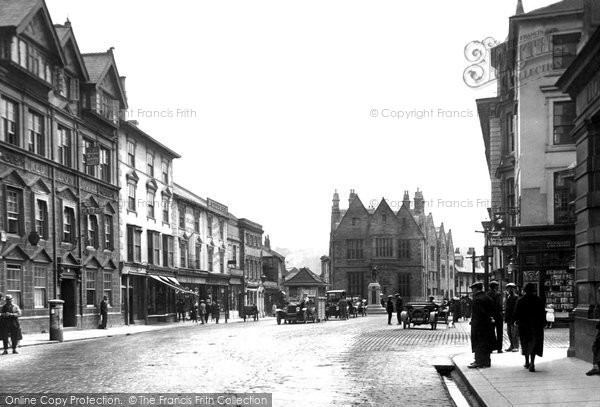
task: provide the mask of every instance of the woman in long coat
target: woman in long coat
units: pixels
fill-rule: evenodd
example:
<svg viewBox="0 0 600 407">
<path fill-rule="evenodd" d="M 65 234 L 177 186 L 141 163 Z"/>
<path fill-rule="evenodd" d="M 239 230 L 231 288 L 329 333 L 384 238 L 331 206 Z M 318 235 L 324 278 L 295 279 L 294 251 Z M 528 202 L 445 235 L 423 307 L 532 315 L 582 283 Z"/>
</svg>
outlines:
<svg viewBox="0 0 600 407">
<path fill-rule="evenodd" d="M 546 323 L 545 316 L 545 308 L 544 301 L 535 294 L 535 285 L 532 283 L 527 283 L 524 288 L 525 295 L 518 300 L 515 310 L 515 320 L 518 327 L 522 353 L 525 357 L 525 363 L 524 367 L 529 369 L 530 372 L 535 372 L 535 355 L 543 357 L 544 333 L 544 327 Z"/>
<path fill-rule="evenodd" d="M 494 307 L 492 300 L 483 291 L 483 283 L 477 282 L 470 286 L 473 291 L 472 313 L 471 326 L 471 332 L 472 350 L 475 354 L 475 361 L 468 366 L 470 368 L 483 368 L 491 366 L 491 360 L 490 355 L 494 348 L 496 343 L 496 339 L 494 331 L 494 326 L 492 322 Z"/>
</svg>

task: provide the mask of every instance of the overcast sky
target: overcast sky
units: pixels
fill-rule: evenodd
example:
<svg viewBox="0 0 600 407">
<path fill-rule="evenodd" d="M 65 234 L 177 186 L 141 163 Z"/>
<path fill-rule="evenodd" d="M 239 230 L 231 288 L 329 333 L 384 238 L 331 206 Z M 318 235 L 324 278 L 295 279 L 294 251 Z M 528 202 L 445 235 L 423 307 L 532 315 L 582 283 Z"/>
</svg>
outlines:
<svg viewBox="0 0 600 407">
<path fill-rule="evenodd" d="M 452 230 L 455 247 L 483 246 L 483 236 L 477 232 L 489 206 L 490 184 L 475 99 L 495 95 L 495 84 L 473 89 L 464 84 L 463 72 L 469 64 L 464 55 L 465 44 L 488 37 L 503 41 L 508 33 L 508 18 L 516 9 L 517 0 L 273 1 L 119 0 L 46 0 L 54 23 L 61 23 L 70 18 L 81 52 L 100 52 L 114 46 L 119 73 L 126 77 L 130 119 L 138 120 L 142 129 L 183 156 L 174 166 L 176 182 L 204 197 L 210 197 L 228 206 L 233 214 L 261 223 L 273 246 L 295 249 L 316 248 L 327 254 L 332 193 L 337 189 L 345 209 L 350 188 L 355 189 L 366 207 L 384 197 L 396 211 L 405 191 L 420 188 L 436 224 Z M 556 2 L 551 0 L 524 0 L 525 12 Z"/>
</svg>

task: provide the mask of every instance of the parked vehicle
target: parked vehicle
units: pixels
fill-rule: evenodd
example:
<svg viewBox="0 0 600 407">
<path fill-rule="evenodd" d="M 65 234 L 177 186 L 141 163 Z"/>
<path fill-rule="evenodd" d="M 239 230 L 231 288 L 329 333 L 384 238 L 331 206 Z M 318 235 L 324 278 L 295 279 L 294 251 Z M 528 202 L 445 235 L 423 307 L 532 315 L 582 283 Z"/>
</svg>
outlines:
<svg viewBox="0 0 600 407">
<path fill-rule="evenodd" d="M 300 308 L 300 304 L 296 303 L 288 303 L 283 309 L 279 308 L 276 311 L 276 315 L 277 323 L 279 326 L 282 322 L 287 323 L 305 323 L 309 321 L 313 322 L 317 322 L 317 314 L 316 309 L 313 304 L 309 304 L 304 308 Z"/>
<path fill-rule="evenodd" d="M 245 323 L 246 319 L 252 317 L 255 322 L 259 319 L 259 314 L 258 309 L 256 305 L 249 305 L 247 306 L 243 306 L 242 312 L 243 314 L 243 319 Z"/>
<path fill-rule="evenodd" d="M 429 304 L 425 303 L 418 304 L 407 304 L 401 314 L 401 319 L 404 329 L 410 329 L 412 323 L 413 327 L 420 325 L 430 325 L 432 330 L 437 329 L 438 315 L 438 311 Z"/>
<path fill-rule="evenodd" d="M 325 316 L 326 320 L 333 317 L 340 318 L 340 312 L 338 303 L 340 299 L 346 297 L 346 290 L 330 290 L 326 292 L 326 303 Z"/>
</svg>

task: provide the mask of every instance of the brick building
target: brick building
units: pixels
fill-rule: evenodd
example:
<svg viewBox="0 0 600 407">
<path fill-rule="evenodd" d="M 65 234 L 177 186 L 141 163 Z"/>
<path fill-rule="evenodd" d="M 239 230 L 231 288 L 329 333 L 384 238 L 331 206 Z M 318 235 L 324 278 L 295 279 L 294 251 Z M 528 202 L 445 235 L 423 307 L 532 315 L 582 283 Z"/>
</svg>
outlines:
<svg viewBox="0 0 600 407">
<path fill-rule="evenodd" d="M 94 327 L 98 326 L 99 302 L 104 294 L 109 298 L 109 325 L 121 316 L 121 298 L 119 272 L 118 218 L 117 145 L 118 111 L 128 106 L 111 50 L 101 54 L 103 65 L 98 64 L 94 54 L 81 54 L 70 23 L 54 26 L 43 0 L 2 0 L 0 19 L 0 182 L 0 291 L 11 294 L 24 313 L 21 321 L 23 332 L 37 332 L 48 329 L 48 299 L 59 298 L 64 300 L 64 325 L 68 327 Z"/>
</svg>

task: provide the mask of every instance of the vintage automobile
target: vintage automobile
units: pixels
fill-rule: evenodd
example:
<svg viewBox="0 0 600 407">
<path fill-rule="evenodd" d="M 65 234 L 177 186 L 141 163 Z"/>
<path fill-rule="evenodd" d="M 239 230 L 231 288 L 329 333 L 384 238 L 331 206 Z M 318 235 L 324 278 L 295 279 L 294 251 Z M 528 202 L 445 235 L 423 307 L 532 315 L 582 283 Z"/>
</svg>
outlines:
<svg viewBox="0 0 600 407">
<path fill-rule="evenodd" d="M 438 317 L 438 313 L 437 308 L 429 303 L 416 303 L 414 304 L 407 304 L 401 314 L 401 319 L 404 329 L 410 328 L 412 323 L 413 327 L 420 325 L 430 325 L 432 330 L 437 329 Z"/>
<path fill-rule="evenodd" d="M 340 299 L 346 297 L 346 290 L 330 290 L 326 292 L 326 303 L 325 316 L 326 320 L 333 317 L 340 318 L 339 308 L 338 304 Z"/>
<path fill-rule="evenodd" d="M 282 322 L 287 323 L 305 323 L 309 321 L 313 322 L 313 323 L 317 321 L 317 314 L 316 309 L 313 304 L 308 304 L 307 307 L 301 309 L 299 303 L 289 303 L 283 308 L 278 308 L 276 311 L 276 315 L 277 323 L 279 326 Z"/>
</svg>

